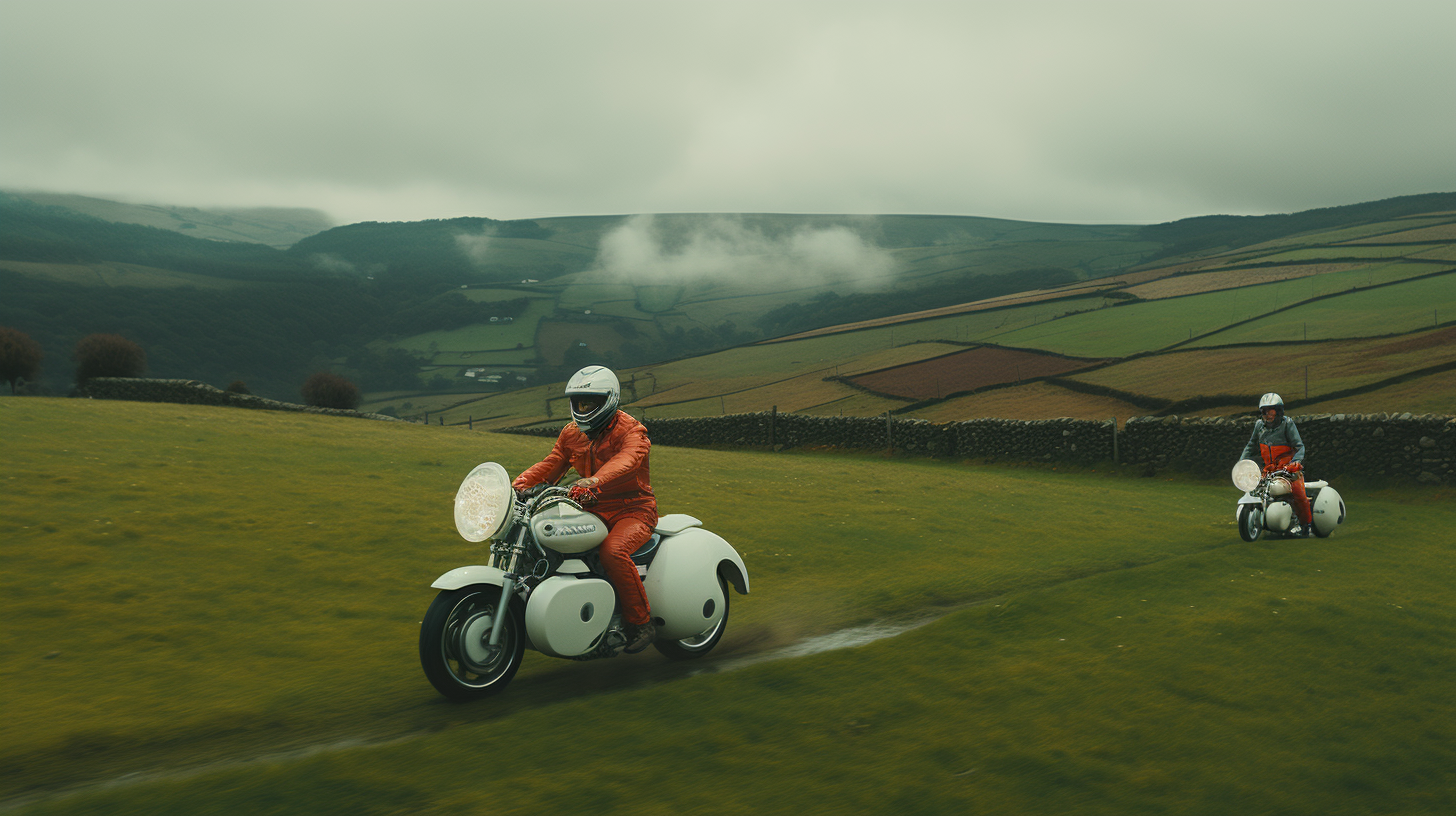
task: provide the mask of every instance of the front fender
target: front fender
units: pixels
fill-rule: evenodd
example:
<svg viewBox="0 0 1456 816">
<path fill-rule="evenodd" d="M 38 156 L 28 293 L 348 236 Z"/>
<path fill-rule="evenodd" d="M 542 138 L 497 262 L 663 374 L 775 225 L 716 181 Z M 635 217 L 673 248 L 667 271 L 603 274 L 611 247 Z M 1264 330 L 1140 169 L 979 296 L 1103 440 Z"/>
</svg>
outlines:
<svg viewBox="0 0 1456 816">
<path fill-rule="evenodd" d="M 456 568 L 442 575 L 431 584 L 432 589 L 452 590 L 475 584 L 487 584 L 499 586 L 504 586 L 504 571 L 494 567 L 477 565 Z"/>
</svg>

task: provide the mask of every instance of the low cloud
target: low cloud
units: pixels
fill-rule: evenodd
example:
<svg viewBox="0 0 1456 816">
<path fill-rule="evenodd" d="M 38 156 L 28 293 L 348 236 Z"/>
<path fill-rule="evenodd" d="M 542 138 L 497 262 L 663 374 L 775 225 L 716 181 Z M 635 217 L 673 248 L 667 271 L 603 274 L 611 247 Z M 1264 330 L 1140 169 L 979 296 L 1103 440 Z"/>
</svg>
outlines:
<svg viewBox="0 0 1456 816">
<path fill-rule="evenodd" d="M 487 258 L 492 236 L 484 232 L 475 234 L 465 233 L 456 234 L 455 239 L 457 246 L 467 259 L 474 265 L 478 267 L 484 264 Z"/>
<path fill-rule="evenodd" d="M 635 283 L 679 284 L 720 281 L 753 286 L 780 284 L 803 286 L 843 284 L 855 290 L 873 289 L 888 283 L 896 268 L 890 253 L 865 240 L 857 231 L 845 226 L 802 229 L 782 237 L 773 237 L 732 217 L 713 217 L 693 224 L 684 230 L 679 223 L 670 225 L 649 215 L 634 217 L 602 238 L 597 261 L 599 270 L 619 280 Z"/>
</svg>

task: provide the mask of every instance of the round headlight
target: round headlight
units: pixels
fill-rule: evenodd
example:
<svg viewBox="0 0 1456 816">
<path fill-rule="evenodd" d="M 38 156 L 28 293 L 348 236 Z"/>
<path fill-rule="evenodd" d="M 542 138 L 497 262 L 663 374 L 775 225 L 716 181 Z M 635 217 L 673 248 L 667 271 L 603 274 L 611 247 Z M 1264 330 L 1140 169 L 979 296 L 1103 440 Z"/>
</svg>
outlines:
<svg viewBox="0 0 1456 816">
<path fill-rule="evenodd" d="M 1261 478 L 1262 472 L 1258 464 L 1251 459 L 1242 459 L 1234 466 L 1231 475 L 1235 487 L 1246 493 L 1257 487 Z"/>
<path fill-rule="evenodd" d="M 511 516 L 514 504 L 514 493 L 509 476 L 503 467 L 493 461 L 476 466 L 462 482 L 455 497 L 454 516 L 457 531 L 466 541 L 477 542 L 486 540 L 497 534 Z"/>
</svg>

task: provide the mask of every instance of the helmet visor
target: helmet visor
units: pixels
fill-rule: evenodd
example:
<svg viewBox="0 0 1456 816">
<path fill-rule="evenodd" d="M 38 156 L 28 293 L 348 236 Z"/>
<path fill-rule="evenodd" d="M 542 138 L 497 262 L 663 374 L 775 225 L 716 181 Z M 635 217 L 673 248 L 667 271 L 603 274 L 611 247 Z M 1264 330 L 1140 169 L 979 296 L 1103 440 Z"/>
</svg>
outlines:
<svg viewBox="0 0 1456 816">
<path fill-rule="evenodd" d="M 607 399 L 605 395 L 580 394 L 571 396 L 571 406 L 574 414 L 580 416 L 589 416 L 606 404 Z"/>
</svg>

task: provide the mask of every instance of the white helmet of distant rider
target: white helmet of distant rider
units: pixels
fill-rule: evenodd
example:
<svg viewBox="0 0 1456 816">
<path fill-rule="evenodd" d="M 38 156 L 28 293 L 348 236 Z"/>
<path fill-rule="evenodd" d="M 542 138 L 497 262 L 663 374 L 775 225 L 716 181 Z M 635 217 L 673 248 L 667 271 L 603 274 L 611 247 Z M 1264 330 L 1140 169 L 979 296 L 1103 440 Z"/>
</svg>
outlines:
<svg viewBox="0 0 1456 816">
<path fill-rule="evenodd" d="M 1270 392 L 1265 394 L 1260 398 L 1258 408 L 1260 416 L 1271 425 L 1276 424 L 1283 418 L 1285 411 L 1284 402 L 1278 393 Z M 1272 418 L 1268 415 L 1267 410 L 1273 408 L 1274 414 Z"/>
<path fill-rule="evenodd" d="M 620 395 L 620 382 L 611 370 L 601 366 L 586 366 L 573 375 L 566 386 L 565 393 L 569 399 L 573 419 L 582 432 L 591 435 L 607 426 L 618 410 Z"/>
</svg>

